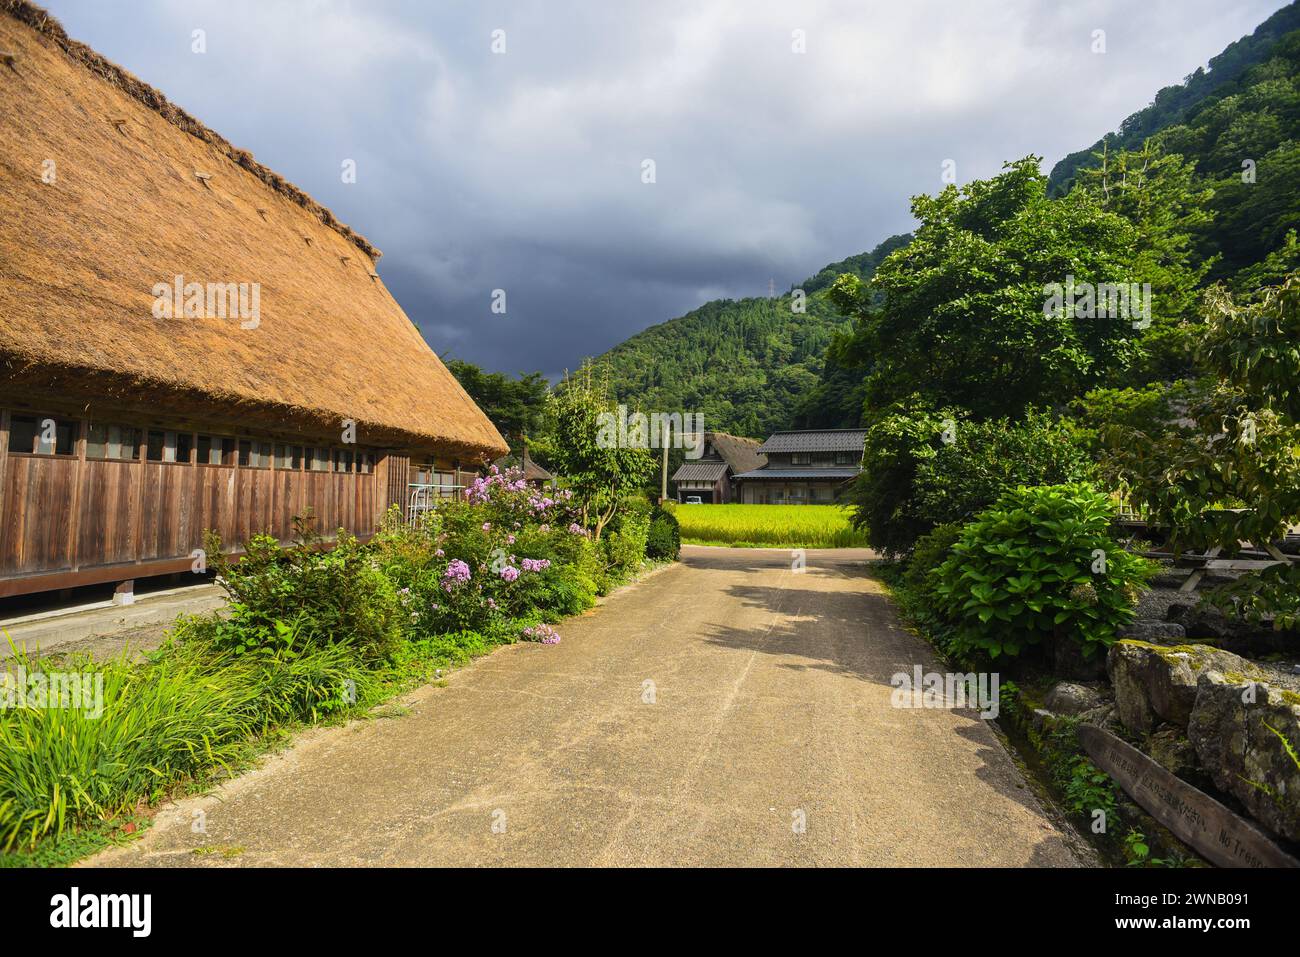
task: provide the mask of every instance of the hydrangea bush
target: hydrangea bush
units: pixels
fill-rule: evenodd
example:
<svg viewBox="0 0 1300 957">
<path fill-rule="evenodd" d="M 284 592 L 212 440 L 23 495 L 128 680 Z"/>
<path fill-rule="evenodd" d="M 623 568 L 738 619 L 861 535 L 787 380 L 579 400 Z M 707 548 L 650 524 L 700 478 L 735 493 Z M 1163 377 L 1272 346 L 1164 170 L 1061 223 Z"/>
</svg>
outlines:
<svg viewBox="0 0 1300 957">
<path fill-rule="evenodd" d="M 541 490 L 528 486 L 518 469 L 502 471 L 494 467 L 470 484 L 462 501 L 445 501 L 425 516 L 417 529 L 394 522 L 378 537 L 377 558 L 387 575 L 400 585 L 410 618 L 409 632 L 421 637 L 466 630 L 485 631 L 500 629 L 512 622 L 526 622 L 518 637 L 554 634 L 537 630 L 542 624 L 588 608 L 597 594 L 599 566 L 590 537 L 578 521 L 568 490 Z"/>
</svg>

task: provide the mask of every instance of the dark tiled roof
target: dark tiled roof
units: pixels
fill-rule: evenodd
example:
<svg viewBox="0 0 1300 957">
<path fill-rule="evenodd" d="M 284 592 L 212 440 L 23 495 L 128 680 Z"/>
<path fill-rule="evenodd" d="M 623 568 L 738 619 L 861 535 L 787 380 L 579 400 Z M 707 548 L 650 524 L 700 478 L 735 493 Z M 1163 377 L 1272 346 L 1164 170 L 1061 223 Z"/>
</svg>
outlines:
<svg viewBox="0 0 1300 957">
<path fill-rule="evenodd" d="M 774 433 L 758 450 L 764 453 L 817 452 L 838 452 L 845 451 L 863 453 L 866 429 L 841 429 L 836 430 L 787 431 Z"/>
<path fill-rule="evenodd" d="M 833 479 L 848 480 L 854 478 L 861 470 L 855 467 L 840 467 L 838 468 L 799 468 L 795 469 L 765 468 L 755 470 L 735 476 L 736 480 L 764 480 L 771 481 L 788 480 Z"/>
<path fill-rule="evenodd" d="M 682 481 L 698 481 L 715 482 L 726 473 L 728 466 L 726 462 L 718 460 L 703 460 L 699 461 L 686 461 L 675 471 L 671 478 L 673 482 Z"/>
</svg>

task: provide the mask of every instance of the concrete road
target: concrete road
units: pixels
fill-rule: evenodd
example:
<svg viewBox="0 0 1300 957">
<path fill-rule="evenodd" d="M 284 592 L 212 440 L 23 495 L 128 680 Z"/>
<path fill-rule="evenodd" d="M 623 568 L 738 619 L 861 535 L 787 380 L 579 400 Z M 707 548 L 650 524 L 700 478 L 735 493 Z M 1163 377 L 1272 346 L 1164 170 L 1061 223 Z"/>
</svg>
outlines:
<svg viewBox="0 0 1300 957">
<path fill-rule="evenodd" d="M 806 572 L 793 573 L 789 551 L 687 547 L 680 563 L 612 596 L 596 610 L 561 625 L 561 645 L 512 645 L 409 697 L 410 714 L 309 732 L 291 749 L 211 794 L 167 807 L 139 842 L 98 855 L 91 864 L 176 866 L 329 865 L 1077 865 L 1076 840 L 1045 815 L 992 729 L 972 711 L 892 708 L 890 675 L 937 667 L 925 644 L 901 629 L 880 584 L 869 576 L 862 550 L 808 551 Z"/>
<path fill-rule="evenodd" d="M 136 653 L 157 648 L 180 614 L 207 614 L 226 606 L 225 594 L 217 585 L 209 583 L 140 594 L 133 605 L 118 606 L 109 601 L 100 601 L 76 607 L 60 607 L 0 620 L 0 660 L 10 657 L 12 652 L 9 642 L 33 655 L 88 653 L 100 660 L 128 652 Z"/>
</svg>

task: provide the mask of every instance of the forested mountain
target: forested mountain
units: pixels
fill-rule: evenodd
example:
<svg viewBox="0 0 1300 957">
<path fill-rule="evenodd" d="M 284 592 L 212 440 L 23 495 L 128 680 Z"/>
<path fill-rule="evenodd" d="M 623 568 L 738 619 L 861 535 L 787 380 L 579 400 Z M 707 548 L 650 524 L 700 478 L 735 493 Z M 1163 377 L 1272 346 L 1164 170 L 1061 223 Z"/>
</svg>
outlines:
<svg viewBox="0 0 1300 957">
<path fill-rule="evenodd" d="M 1244 80 L 1252 69 L 1272 57 L 1278 41 L 1289 32 L 1300 28 L 1300 4 L 1293 3 L 1273 14 L 1250 35 L 1233 42 L 1221 53 L 1209 61 L 1209 69 L 1199 68 L 1178 85 L 1164 88 L 1157 93 L 1152 103 L 1125 119 L 1118 130 L 1105 136 L 1090 147 L 1068 155 L 1056 164 L 1048 180 L 1053 195 L 1060 195 L 1069 190 L 1080 166 L 1096 166 L 1095 153 L 1101 151 L 1104 143 L 1111 149 L 1136 149 L 1149 137 L 1172 126 L 1190 122 L 1198 113 L 1240 91 Z"/>
<path fill-rule="evenodd" d="M 807 299 L 804 313 L 793 311 L 793 290 L 778 297 L 714 300 L 683 316 L 646 329 L 596 359 L 608 366 L 618 399 L 645 410 L 701 412 L 709 429 L 758 438 L 802 420 L 811 421 L 826 403 L 809 399 L 854 389 L 860 380 L 836 375 L 821 381 L 826 350 L 836 329 L 847 328 L 847 321 L 826 301 L 826 288 L 845 271 L 868 279 L 882 259 L 908 240 L 896 235 L 872 250 L 827 266 L 800 285 Z M 816 421 L 817 426 L 840 423 Z"/>
<path fill-rule="evenodd" d="M 1053 170 L 1050 181 L 1055 194 L 1061 194 L 1078 178 L 1080 170 L 1099 165 L 1097 153 L 1140 148 L 1145 140 L 1164 153 L 1180 154 L 1191 163 L 1200 186 L 1214 190 L 1207 207 L 1211 219 L 1193 234 L 1200 259 L 1213 262 L 1208 280 L 1229 279 L 1250 266 L 1250 283 L 1300 264 L 1295 247 L 1287 248 L 1287 233 L 1300 227 L 1300 4 L 1292 4 L 1271 16 L 1252 35 L 1238 40 L 1210 62 L 1211 70 L 1194 72 L 1181 86 L 1163 89 L 1149 106 L 1126 119 L 1119 132 L 1108 135 L 1089 150 L 1066 157 Z"/>
<path fill-rule="evenodd" d="M 1193 176 L 1185 188 L 1210 191 L 1200 222 L 1184 224 L 1197 262 L 1207 264 L 1205 274 L 1186 292 L 1189 303 L 1196 295 L 1195 286 L 1223 279 L 1243 289 L 1267 282 L 1300 265 L 1300 245 L 1287 233 L 1300 228 L 1300 2 L 1273 14 L 1250 35 L 1236 41 L 1179 85 L 1162 89 L 1150 105 L 1127 118 L 1118 131 L 1057 163 L 1048 181 L 1050 195 L 1063 198 L 1080 178 L 1100 183 L 1101 152 L 1111 157 L 1149 145 L 1151 152 L 1121 160 L 1109 175 L 1138 182 L 1171 163 L 1159 157 L 1179 153 Z M 869 278 L 889 254 L 910 241 L 911 236 L 894 236 L 870 251 L 827 266 L 801 284 L 808 297 L 806 314 L 792 312 L 791 296 L 713 301 L 681 317 L 647 329 L 604 354 L 619 399 L 648 410 L 702 411 L 710 428 L 756 437 L 788 427 L 849 427 L 861 425 L 867 367 L 842 368 L 825 353 L 836 331 L 847 331 L 848 323 L 826 298 L 830 286 L 842 272 Z M 1147 201 L 1166 205 L 1170 198 L 1152 194 Z"/>
</svg>

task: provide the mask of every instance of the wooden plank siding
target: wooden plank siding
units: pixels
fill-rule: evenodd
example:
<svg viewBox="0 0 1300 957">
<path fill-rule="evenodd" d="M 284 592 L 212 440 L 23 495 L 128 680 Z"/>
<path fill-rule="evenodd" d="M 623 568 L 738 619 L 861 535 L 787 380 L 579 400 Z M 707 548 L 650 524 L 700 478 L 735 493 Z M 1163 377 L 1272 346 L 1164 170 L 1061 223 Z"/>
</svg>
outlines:
<svg viewBox="0 0 1300 957">
<path fill-rule="evenodd" d="M 312 512 L 316 529 L 325 539 L 333 539 L 340 528 L 363 538 L 373 534 L 390 503 L 405 504 L 408 457 L 370 448 L 376 460 L 371 472 L 310 471 L 307 455 L 298 469 L 201 464 L 192 450 L 189 462 L 148 461 L 148 429 L 141 429 L 138 460 L 87 459 L 88 422 L 77 420 L 75 455 L 45 455 L 8 452 L 10 410 L 0 410 L 0 597 L 84 584 L 120 580 L 186 569 L 194 549 L 202 547 L 205 530 L 216 531 L 228 552 L 236 553 L 250 536 L 266 532 L 287 543 L 295 538 L 294 518 Z"/>
</svg>

